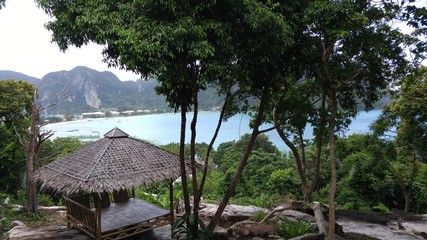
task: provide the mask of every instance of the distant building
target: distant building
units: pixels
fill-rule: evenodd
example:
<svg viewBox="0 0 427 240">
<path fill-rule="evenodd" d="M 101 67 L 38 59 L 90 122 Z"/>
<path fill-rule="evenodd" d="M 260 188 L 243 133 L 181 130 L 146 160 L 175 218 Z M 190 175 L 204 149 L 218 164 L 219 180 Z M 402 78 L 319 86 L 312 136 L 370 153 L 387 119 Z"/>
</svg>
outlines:
<svg viewBox="0 0 427 240">
<path fill-rule="evenodd" d="M 137 112 L 136 110 L 137 114 L 147 114 L 151 112 L 150 110 L 137 110 Z"/>
<path fill-rule="evenodd" d="M 105 117 L 105 113 L 101 112 L 90 112 L 86 113 L 82 113 L 82 117 L 85 118 L 96 118 Z"/>
<path fill-rule="evenodd" d="M 116 111 L 110 111 L 111 115 L 114 116 L 119 116 L 120 114 L 120 112 Z"/>
<path fill-rule="evenodd" d="M 124 111 L 120 113 L 123 115 L 131 115 L 135 114 L 135 111 L 133 110 L 128 110 L 130 111 Z"/>
</svg>

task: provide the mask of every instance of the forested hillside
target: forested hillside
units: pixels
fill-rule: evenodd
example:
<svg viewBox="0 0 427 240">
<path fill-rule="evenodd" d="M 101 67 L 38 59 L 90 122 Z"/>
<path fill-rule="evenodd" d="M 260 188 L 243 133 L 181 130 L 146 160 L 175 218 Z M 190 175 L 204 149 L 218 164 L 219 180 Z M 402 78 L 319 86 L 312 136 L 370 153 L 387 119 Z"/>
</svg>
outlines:
<svg viewBox="0 0 427 240">
<path fill-rule="evenodd" d="M 40 101 L 47 105 L 55 100 L 58 95 L 62 93 L 67 93 L 66 97 L 57 105 L 46 110 L 44 114 L 61 114 L 70 113 L 75 114 L 83 112 L 112 109 L 120 111 L 133 110 L 147 110 L 172 111 L 167 104 L 164 96 L 156 94 L 155 87 L 159 85 L 155 79 L 131 81 L 121 81 L 112 73 L 107 71 L 101 72 L 85 67 L 80 66 L 68 71 L 51 72 L 47 74 L 41 79 L 39 79 L 16 72 L 10 71 L 0 71 L 0 80 L 10 79 L 23 80 L 33 83 L 39 90 Z M 222 104 L 222 99 L 214 89 L 208 89 L 200 93 L 200 108 L 203 110 L 210 110 Z"/>
</svg>

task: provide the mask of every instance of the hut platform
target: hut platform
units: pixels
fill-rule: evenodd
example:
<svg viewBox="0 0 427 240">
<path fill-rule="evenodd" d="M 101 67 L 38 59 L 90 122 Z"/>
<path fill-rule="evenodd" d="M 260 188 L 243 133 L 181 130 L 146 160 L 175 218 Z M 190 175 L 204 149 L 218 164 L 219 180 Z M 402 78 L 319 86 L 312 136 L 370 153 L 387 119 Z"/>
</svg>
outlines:
<svg viewBox="0 0 427 240">
<path fill-rule="evenodd" d="M 102 209 L 101 213 L 102 219 L 101 224 L 101 228 L 103 233 L 112 231 L 116 231 L 119 229 L 146 222 L 147 229 L 151 227 L 148 221 L 164 216 L 169 216 L 169 211 L 144 201 L 138 200 L 140 199 L 131 198 L 127 201 L 113 203 Z"/>
</svg>

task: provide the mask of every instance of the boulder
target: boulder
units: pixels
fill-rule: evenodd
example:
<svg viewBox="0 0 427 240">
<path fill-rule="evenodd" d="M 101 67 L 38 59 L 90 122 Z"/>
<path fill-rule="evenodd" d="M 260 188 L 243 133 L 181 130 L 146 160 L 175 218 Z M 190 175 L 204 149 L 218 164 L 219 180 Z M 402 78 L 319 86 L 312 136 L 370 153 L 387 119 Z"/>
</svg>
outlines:
<svg viewBox="0 0 427 240">
<path fill-rule="evenodd" d="M 246 238 L 250 237 L 251 239 L 258 238 L 267 237 L 275 234 L 275 230 L 273 226 L 267 223 L 261 223 L 247 220 L 247 221 L 238 222 L 232 225 L 228 230 L 229 235 L 230 235 L 237 239 L 242 238 Z"/>
<path fill-rule="evenodd" d="M 314 217 L 313 216 L 299 211 L 293 210 L 285 210 L 277 213 L 276 216 L 283 220 L 284 219 L 286 218 L 291 220 L 300 221 L 307 221 L 314 222 L 316 221 Z"/>
<path fill-rule="evenodd" d="M 230 239 L 228 237 L 228 233 L 226 229 L 222 227 L 218 226 L 216 226 L 213 232 L 214 239 L 219 240 L 226 240 Z"/>
<path fill-rule="evenodd" d="M 254 206 L 245 206 L 231 205 L 227 205 L 221 217 L 221 221 L 222 221 L 224 226 L 228 227 L 237 222 L 243 221 L 248 219 L 252 217 L 255 213 L 260 212 L 268 213 L 267 209 Z M 212 219 L 218 207 L 217 205 L 205 203 L 202 203 L 199 212 L 199 217 L 207 219 Z"/>
<path fill-rule="evenodd" d="M 25 226 L 27 225 L 22 222 L 17 220 L 15 220 L 10 224 L 9 228 L 12 229 L 15 227 L 20 226 Z"/>
<path fill-rule="evenodd" d="M 54 239 L 61 239 L 84 240 L 88 240 L 92 239 L 89 236 L 78 230 L 71 230 L 64 226 L 42 226 L 36 227 L 20 226 L 16 226 L 8 232 L 9 236 L 9 240 L 31 240 Z"/>
<path fill-rule="evenodd" d="M 424 221 L 416 221 L 402 222 L 401 224 L 404 228 L 407 231 L 414 234 L 425 237 L 426 235 L 427 237 L 427 219 Z"/>
<path fill-rule="evenodd" d="M 381 224 L 375 223 L 365 222 L 347 218 L 342 217 L 336 221 L 342 228 L 345 235 L 353 234 L 357 234 L 360 236 L 365 236 L 364 240 L 365 239 L 378 239 L 382 240 L 397 239 L 412 240 L 423 239 L 423 237 L 414 234 L 404 230 L 400 230 L 393 227 Z M 363 239 L 362 237 L 357 239 Z"/>
</svg>

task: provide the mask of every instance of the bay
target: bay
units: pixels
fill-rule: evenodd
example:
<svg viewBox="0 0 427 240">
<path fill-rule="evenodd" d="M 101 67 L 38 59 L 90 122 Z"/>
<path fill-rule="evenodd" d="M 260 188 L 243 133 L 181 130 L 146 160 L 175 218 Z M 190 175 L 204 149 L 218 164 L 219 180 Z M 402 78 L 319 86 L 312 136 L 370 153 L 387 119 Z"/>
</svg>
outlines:
<svg viewBox="0 0 427 240">
<path fill-rule="evenodd" d="M 87 119 L 49 124 L 43 127 L 42 130 L 52 130 L 54 133 L 52 139 L 59 137 L 76 137 L 88 141 L 97 140 L 113 128 L 117 127 L 135 138 L 142 139 L 153 143 L 157 145 L 164 145 L 170 143 L 178 143 L 180 136 L 180 114 L 168 113 L 162 114 L 155 114 L 121 117 Z M 249 126 L 249 117 L 246 115 L 235 115 L 224 122 L 218 136 L 214 147 L 216 147 L 221 143 L 234 140 L 238 141 L 243 134 L 252 132 Z M 203 142 L 209 143 L 212 137 L 218 121 L 219 112 L 200 112 L 197 125 L 197 135 L 196 142 L 200 143 Z M 360 112 L 353 121 L 345 135 L 349 135 L 355 133 L 365 133 L 369 132 L 369 126 L 380 114 L 382 110 L 373 110 L 368 112 Z M 271 131 L 266 134 L 273 143 L 282 151 L 287 151 L 288 149 L 275 131 Z M 187 142 L 189 141 L 190 131 L 190 122 L 192 118 L 192 113 L 187 114 Z M 314 138 L 311 134 L 311 129 L 307 129 L 308 134 L 303 137 L 309 139 Z M 261 127 L 266 128 L 271 127 L 271 125 L 265 125 Z"/>
</svg>

